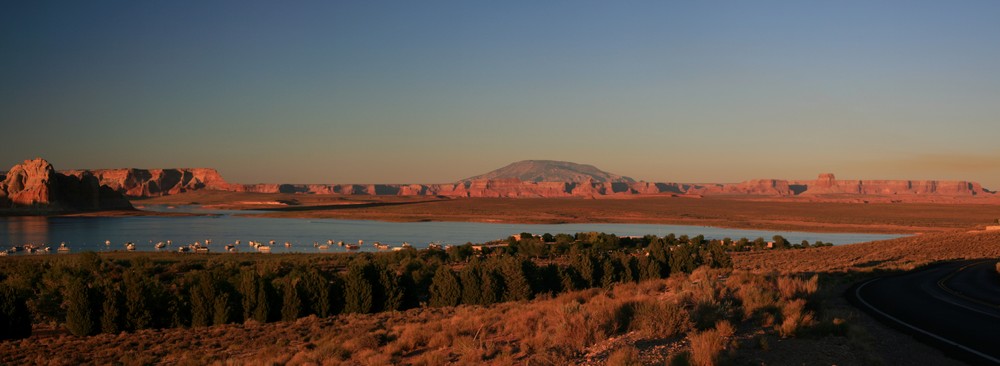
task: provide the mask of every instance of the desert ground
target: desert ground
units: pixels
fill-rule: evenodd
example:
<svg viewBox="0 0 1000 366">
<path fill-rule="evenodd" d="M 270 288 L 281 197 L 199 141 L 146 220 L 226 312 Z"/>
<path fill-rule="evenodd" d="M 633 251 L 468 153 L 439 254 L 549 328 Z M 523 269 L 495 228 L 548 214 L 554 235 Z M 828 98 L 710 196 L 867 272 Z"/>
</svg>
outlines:
<svg viewBox="0 0 1000 366">
<path fill-rule="evenodd" d="M 982 227 L 1000 217 L 1000 206 L 993 200 L 963 200 L 955 202 L 865 202 L 857 197 L 851 203 L 835 197 L 825 200 L 790 198 L 705 197 L 695 198 L 667 196 L 587 199 L 577 198 L 446 198 L 424 197 L 303 195 L 197 191 L 181 194 L 134 201 L 135 206 L 196 204 L 229 209 L 265 209 L 271 212 L 253 215 L 294 218 L 328 218 L 396 221 L 464 221 L 518 223 L 647 223 L 696 225 L 751 229 L 833 232 L 895 233 L 910 234 Z"/>
</svg>

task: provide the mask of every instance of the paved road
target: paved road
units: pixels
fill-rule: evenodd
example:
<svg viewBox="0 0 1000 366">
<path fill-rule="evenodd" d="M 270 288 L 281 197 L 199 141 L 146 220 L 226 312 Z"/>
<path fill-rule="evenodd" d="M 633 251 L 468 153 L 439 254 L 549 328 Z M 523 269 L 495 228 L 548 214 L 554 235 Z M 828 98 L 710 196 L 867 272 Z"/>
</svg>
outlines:
<svg viewBox="0 0 1000 366">
<path fill-rule="evenodd" d="M 996 260 L 976 260 L 951 262 L 937 265 L 918 271 L 871 280 L 854 287 L 849 294 L 858 306 L 887 322 L 945 350 L 951 356 L 977 364 L 1000 364 L 1000 282 L 995 267 Z"/>
</svg>

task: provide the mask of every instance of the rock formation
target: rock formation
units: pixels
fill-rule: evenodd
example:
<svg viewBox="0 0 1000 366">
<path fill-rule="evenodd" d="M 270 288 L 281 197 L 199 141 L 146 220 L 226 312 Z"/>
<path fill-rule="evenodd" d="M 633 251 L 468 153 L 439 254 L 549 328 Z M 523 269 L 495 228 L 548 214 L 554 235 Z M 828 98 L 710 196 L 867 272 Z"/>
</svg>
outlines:
<svg viewBox="0 0 1000 366">
<path fill-rule="evenodd" d="M 183 169 L 110 169 L 88 170 L 72 170 L 63 172 L 64 174 L 80 177 L 89 174 L 97 177 L 101 185 L 105 185 L 129 197 L 137 198 L 144 197 L 152 197 L 171 194 L 175 194 L 199 189 L 234 190 L 221 176 L 215 169 L 199 168 L 187 168 Z"/>
<path fill-rule="evenodd" d="M 57 173 L 50 163 L 39 157 L 14 166 L 7 172 L 0 175 L 0 214 L 37 214 L 122 209 L 132 209 L 131 203 L 113 189 L 100 184 L 98 179 L 91 174 L 67 175 Z"/>
<path fill-rule="evenodd" d="M 216 170 L 203 168 L 183 169 L 129 169 L 73 170 L 64 173 L 81 181 L 94 177 L 99 183 L 131 198 L 153 197 L 204 189 L 243 192 L 333 195 L 373 195 L 528 198 L 533 197 L 584 197 L 641 195 L 734 196 L 781 197 L 800 196 L 808 197 L 845 196 L 922 197 L 998 197 L 977 183 L 964 181 L 862 180 L 839 180 L 831 173 L 820 174 L 816 180 L 757 179 L 736 183 L 713 183 L 703 184 L 644 182 L 601 171 L 589 165 L 549 161 L 522 161 L 489 173 L 453 183 L 437 184 L 234 184 L 226 182 Z M 30 197 L 47 195 L 45 192 L 26 192 L 16 189 L 19 202 L 31 201 Z M 45 175 L 38 172 L 19 172 L 18 177 L 39 177 Z M 12 179 L 11 186 L 20 187 L 27 183 L 26 178 Z M 22 169 L 41 169 L 30 165 Z"/>
<path fill-rule="evenodd" d="M 582 182 L 591 181 L 601 183 L 607 182 L 624 183 L 631 183 L 636 181 L 631 178 L 610 173 L 601 170 L 591 165 L 579 164 L 570 162 L 546 160 L 525 160 L 516 162 L 496 170 L 480 175 L 468 178 L 462 181 L 503 180 L 515 179 L 526 182 Z"/>
</svg>

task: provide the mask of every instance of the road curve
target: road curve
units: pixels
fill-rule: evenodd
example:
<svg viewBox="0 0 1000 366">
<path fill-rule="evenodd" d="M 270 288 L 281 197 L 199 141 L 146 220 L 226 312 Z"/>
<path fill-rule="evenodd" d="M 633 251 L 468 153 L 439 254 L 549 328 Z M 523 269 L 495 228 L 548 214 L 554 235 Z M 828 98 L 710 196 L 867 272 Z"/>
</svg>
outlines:
<svg viewBox="0 0 1000 366">
<path fill-rule="evenodd" d="M 919 270 L 898 275 L 878 278 L 860 283 L 849 290 L 848 295 L 857 306 L 886 322 L 944 350 L 950 356 L 977 364 L 1000 364 L 1000 283 L 995 267 L 996 260 L 968 260 L 938 264 Z"/>
</svg>

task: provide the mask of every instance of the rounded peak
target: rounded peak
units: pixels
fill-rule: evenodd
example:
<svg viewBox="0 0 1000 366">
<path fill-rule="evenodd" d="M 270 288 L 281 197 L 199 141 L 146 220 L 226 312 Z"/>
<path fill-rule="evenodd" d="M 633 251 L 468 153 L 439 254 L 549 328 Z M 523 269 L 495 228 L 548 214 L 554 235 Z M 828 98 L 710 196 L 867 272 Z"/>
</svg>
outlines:
<svg viewBox="0 0 1000 366">
<path fill-rule="evenodd" d="M 563 161 L 549 160 L 522 160 L 510 164 L 494 171 L 473 177 L 468 178 L 462 181 L 484 180 L 515 179 L 531 182 L 635 182 L 632 178 L 626 177 L 603 171 L 591 165 Z"/>
</svg>

